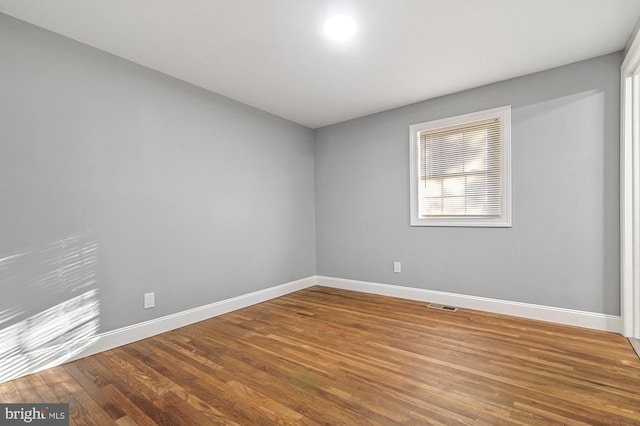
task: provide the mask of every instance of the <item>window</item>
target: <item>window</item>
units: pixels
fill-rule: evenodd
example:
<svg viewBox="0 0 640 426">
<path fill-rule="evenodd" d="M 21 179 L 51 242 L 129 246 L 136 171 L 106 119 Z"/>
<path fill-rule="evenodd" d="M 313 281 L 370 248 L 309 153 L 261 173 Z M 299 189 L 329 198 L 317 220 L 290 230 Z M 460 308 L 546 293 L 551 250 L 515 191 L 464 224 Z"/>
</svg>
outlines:
<svg viewBox="0 0 640 426">
<path fill-rule="evenodd" d="M 511 227 L 510 116 L 510 106 L 498 108 L 414 125 L 410 125 L 411 226 L 452 226 Z"/>
</svg>

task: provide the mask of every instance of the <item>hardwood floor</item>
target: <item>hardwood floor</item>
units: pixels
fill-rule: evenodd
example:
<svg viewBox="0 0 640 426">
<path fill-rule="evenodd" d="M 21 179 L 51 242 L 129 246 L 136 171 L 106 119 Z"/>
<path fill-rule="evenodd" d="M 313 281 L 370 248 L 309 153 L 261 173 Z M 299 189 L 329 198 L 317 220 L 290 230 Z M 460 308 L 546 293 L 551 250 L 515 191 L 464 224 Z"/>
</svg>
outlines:
<svg viewBox="0 0 640 426">
<path fill-rule="evenodd" d="M 462 309 L 455 313 L 427 309 L 424 303 L 313 286 L 289 295 L 0 385 L 0 402 L 70 402 L 71 424 L 166 425 L 250 424 L 338 425 L 443 424 L 496 425 L 501 424 L 545 425 L 554 424 L 640 424 L 640 362 L 627 340 L 618 335 Z"/>
</svg>

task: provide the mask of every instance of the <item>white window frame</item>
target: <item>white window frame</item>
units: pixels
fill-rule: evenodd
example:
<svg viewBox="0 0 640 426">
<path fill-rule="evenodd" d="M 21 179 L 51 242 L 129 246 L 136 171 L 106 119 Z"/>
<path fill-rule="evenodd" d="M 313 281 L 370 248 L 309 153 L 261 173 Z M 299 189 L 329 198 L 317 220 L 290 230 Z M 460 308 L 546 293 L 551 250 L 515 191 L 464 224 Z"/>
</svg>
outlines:
<svg viewBox="0 0 640 426">
<path fill-rule="evenodd" d="M 621 180 L 620 196 L 621 200 L 620 216 L 621 224 L 620 228 L 621 258 L 621 301 L 622 335 L 640 340 L 640 33 L 635 38 L 625 58 L 621 68 L 621 135 L 620 158 Z"/>
<path fill-rule="evenodd" d="M 410 222 L 411 226 L 436 226 L 459 227 L 512 227 L 511 168 L 511 105 L 501 107 L 417 124 L 410 125 L 409 129 L 410 133 Z M 472 216 L 466 217 L 442 217 L 420 218 L 418 212 L 418 186 L 420 166 L 419 147 L 420 139 L 419 135 L 422 131 L 461 125 L 494 118 L 500 119 L 501 127 L 501 171 L 502 197 L 501 216 L 495 217 Z"/>
</svg>

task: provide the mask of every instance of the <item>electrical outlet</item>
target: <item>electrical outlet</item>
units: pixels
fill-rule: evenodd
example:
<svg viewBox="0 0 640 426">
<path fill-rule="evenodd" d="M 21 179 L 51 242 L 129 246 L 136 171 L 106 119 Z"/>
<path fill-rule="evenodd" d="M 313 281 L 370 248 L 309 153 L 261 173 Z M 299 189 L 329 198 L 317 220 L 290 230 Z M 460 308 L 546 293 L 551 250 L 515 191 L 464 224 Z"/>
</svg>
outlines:
<svg viewBox="0 0 640 426">
<path fill-rule="evenodd" d="M 156 293 L 153 292 L 149 293 L 145 293 L 144 296 L 144 309 L 154 308 L 155 306 L 155 294 Z"/>
<path fill-rule="evenodd" d="M 393 269 L 395 273 L 401 273 L 401 262 L 395 261 L 393 263 Z"/>
</svg>

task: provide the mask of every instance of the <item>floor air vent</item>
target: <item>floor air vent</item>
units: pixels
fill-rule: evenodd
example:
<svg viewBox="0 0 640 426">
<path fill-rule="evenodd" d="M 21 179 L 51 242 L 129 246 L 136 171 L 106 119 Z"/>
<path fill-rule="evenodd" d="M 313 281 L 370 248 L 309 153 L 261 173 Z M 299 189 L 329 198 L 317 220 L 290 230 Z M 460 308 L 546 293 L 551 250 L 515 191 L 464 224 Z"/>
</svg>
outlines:
<svg viewBox="0 0 640 426">
<path fill-rule="evenodd" d="M 432 303 L 429 303 L 427 306 L 428 308 L 441 310 L 453 312 L 455 312 L 459 309 L 456 307 Z"/>
</svg>

